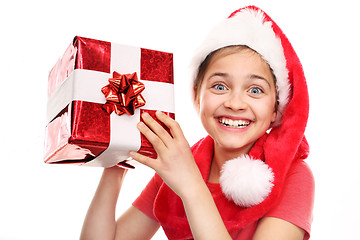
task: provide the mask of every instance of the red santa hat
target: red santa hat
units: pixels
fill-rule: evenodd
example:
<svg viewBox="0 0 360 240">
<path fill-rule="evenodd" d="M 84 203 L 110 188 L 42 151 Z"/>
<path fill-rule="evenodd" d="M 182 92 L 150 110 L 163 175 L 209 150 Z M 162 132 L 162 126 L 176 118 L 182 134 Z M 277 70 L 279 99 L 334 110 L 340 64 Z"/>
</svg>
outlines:
<svg viewBox="0 0 360 240">
<path fill-rule="evenodd" d="M 308 145 L 304 136 L 309 107 L 307 86 L 301 63 L 289 41 L 277 24 L 262 10 L 254 6 L 250 6 L 237 10 L 213 29 L 198 49 L 193 59 L 192 64 L 193 75 L 195 80 L 200 65 L 210 53 L 222 48 L 235 45 L 245 45 L 258 53 L 269 65 L 276 79 L 276 85 L 278 101 L 277 117 L 270 132 L 262 141 L 258 141 L 248 155 L 241 156 L 235 159 L 227 161 L 224 165 L 221 173 L 220 182 L 223 191 L 226 196 L 240 206 L 264 209 L 264 205 L 271 205 L 276 200 L 291 164 L 298 159 L 305 159 L 308 154 Z"/>
</svg>

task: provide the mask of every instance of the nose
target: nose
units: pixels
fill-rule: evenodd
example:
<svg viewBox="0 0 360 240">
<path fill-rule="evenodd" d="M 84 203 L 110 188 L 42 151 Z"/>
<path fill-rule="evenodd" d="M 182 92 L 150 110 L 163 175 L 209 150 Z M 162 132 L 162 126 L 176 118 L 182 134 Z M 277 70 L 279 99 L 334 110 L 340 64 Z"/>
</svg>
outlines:
<svg viewBox="0 0 360 240">
<path fill-rule="evenodd" d="M 241 111 L 245 110 L 248 106 L 248 104 L 246 100 L 246 96 L 243 94 L 239 92 L 231 92 L 233 93 L 229 94 L 224 104 L 225 107 L 234 111 Z"/>
</svg>

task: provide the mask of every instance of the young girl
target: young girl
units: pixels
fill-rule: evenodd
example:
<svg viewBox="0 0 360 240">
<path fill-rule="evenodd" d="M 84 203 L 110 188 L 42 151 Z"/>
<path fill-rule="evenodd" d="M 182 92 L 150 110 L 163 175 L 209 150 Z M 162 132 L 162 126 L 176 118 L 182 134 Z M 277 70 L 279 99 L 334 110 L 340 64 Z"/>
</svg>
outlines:
<svg viewBox="0 0 360 240">
<path fill-rule="evenodd" d="M 213 30 L 200 47 L 193 60 L 194 72 L 194 103 L 204 127 L 209 135 L 190 148 L 178 123 L 159 111 L 155 116 L 170 129 L 171 135 L 147 113 L 142 115 L 144 123 L 138 123 L 138 130 L 151 142 L 158 154 L 158 159 L 152 159 L 135 152 L 128 153 L 132 158 L 154 169 L 156 174 L 130 208 L 115 222 L 115 207 L 126 170 L 116 167 L 105 169 L 97 190 L 88 211 L 81 234 L 81 239 L 150 239 L 161 225 L 169 239 L 300 239 L 309 239 L 314 192 L 314 183 L 311 172 L 303 160 L 308 156 L 308 145 L 304 136 L 308 113 L 308 100 L 307 89 L 302 67 L 290 43 L 281 30 L 266 13 L 256 7 L 250 6 L 236 11 Z"/>
</svg>

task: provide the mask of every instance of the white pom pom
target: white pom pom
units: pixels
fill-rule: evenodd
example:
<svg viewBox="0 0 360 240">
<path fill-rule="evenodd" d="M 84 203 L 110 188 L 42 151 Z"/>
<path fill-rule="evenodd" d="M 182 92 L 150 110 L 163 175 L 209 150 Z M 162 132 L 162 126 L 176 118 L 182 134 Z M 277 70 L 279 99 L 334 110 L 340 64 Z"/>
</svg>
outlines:
<svg viewBox="0 0 360 240">
<path fill-rule="evenodd" d="M 234 201 L 235 204 L 242 207 L 250 207 L 261 203 L 270 193 L 273 186 L 274 175 L 270 167 L 262 161 L 253 159 L 247 155 L 243 155 L 239 157 L 228 161 L 223 165 L 219 181 L 223 192 L 228 199 Z"/>
</svg>

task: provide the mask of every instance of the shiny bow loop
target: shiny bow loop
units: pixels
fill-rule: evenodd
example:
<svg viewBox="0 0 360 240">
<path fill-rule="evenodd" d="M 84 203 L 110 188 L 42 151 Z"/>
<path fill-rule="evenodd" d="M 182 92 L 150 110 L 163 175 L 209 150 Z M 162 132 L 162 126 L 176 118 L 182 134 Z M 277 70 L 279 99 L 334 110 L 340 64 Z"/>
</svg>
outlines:
<svg viewBox="0 0 360 240">
<path fill-rule="evenodd" d="M 144 106 L 146 102 L 142 95 L 140 93 L 145 89 L 145 85 L 138 80 L 136 72 L 129 74 L 121 74 L 115 71 L 113 73 L 113 78 L 109 78 L 109 84 L 105 86 L 101 90 L 105 96 L 107 102 L 103 105 L 103 109 L 110 114 L 111 114 L 114 110 L 116 114 L 121 115 L 125 114 L 134 115 L 135 109 Z"/>
</svg>

